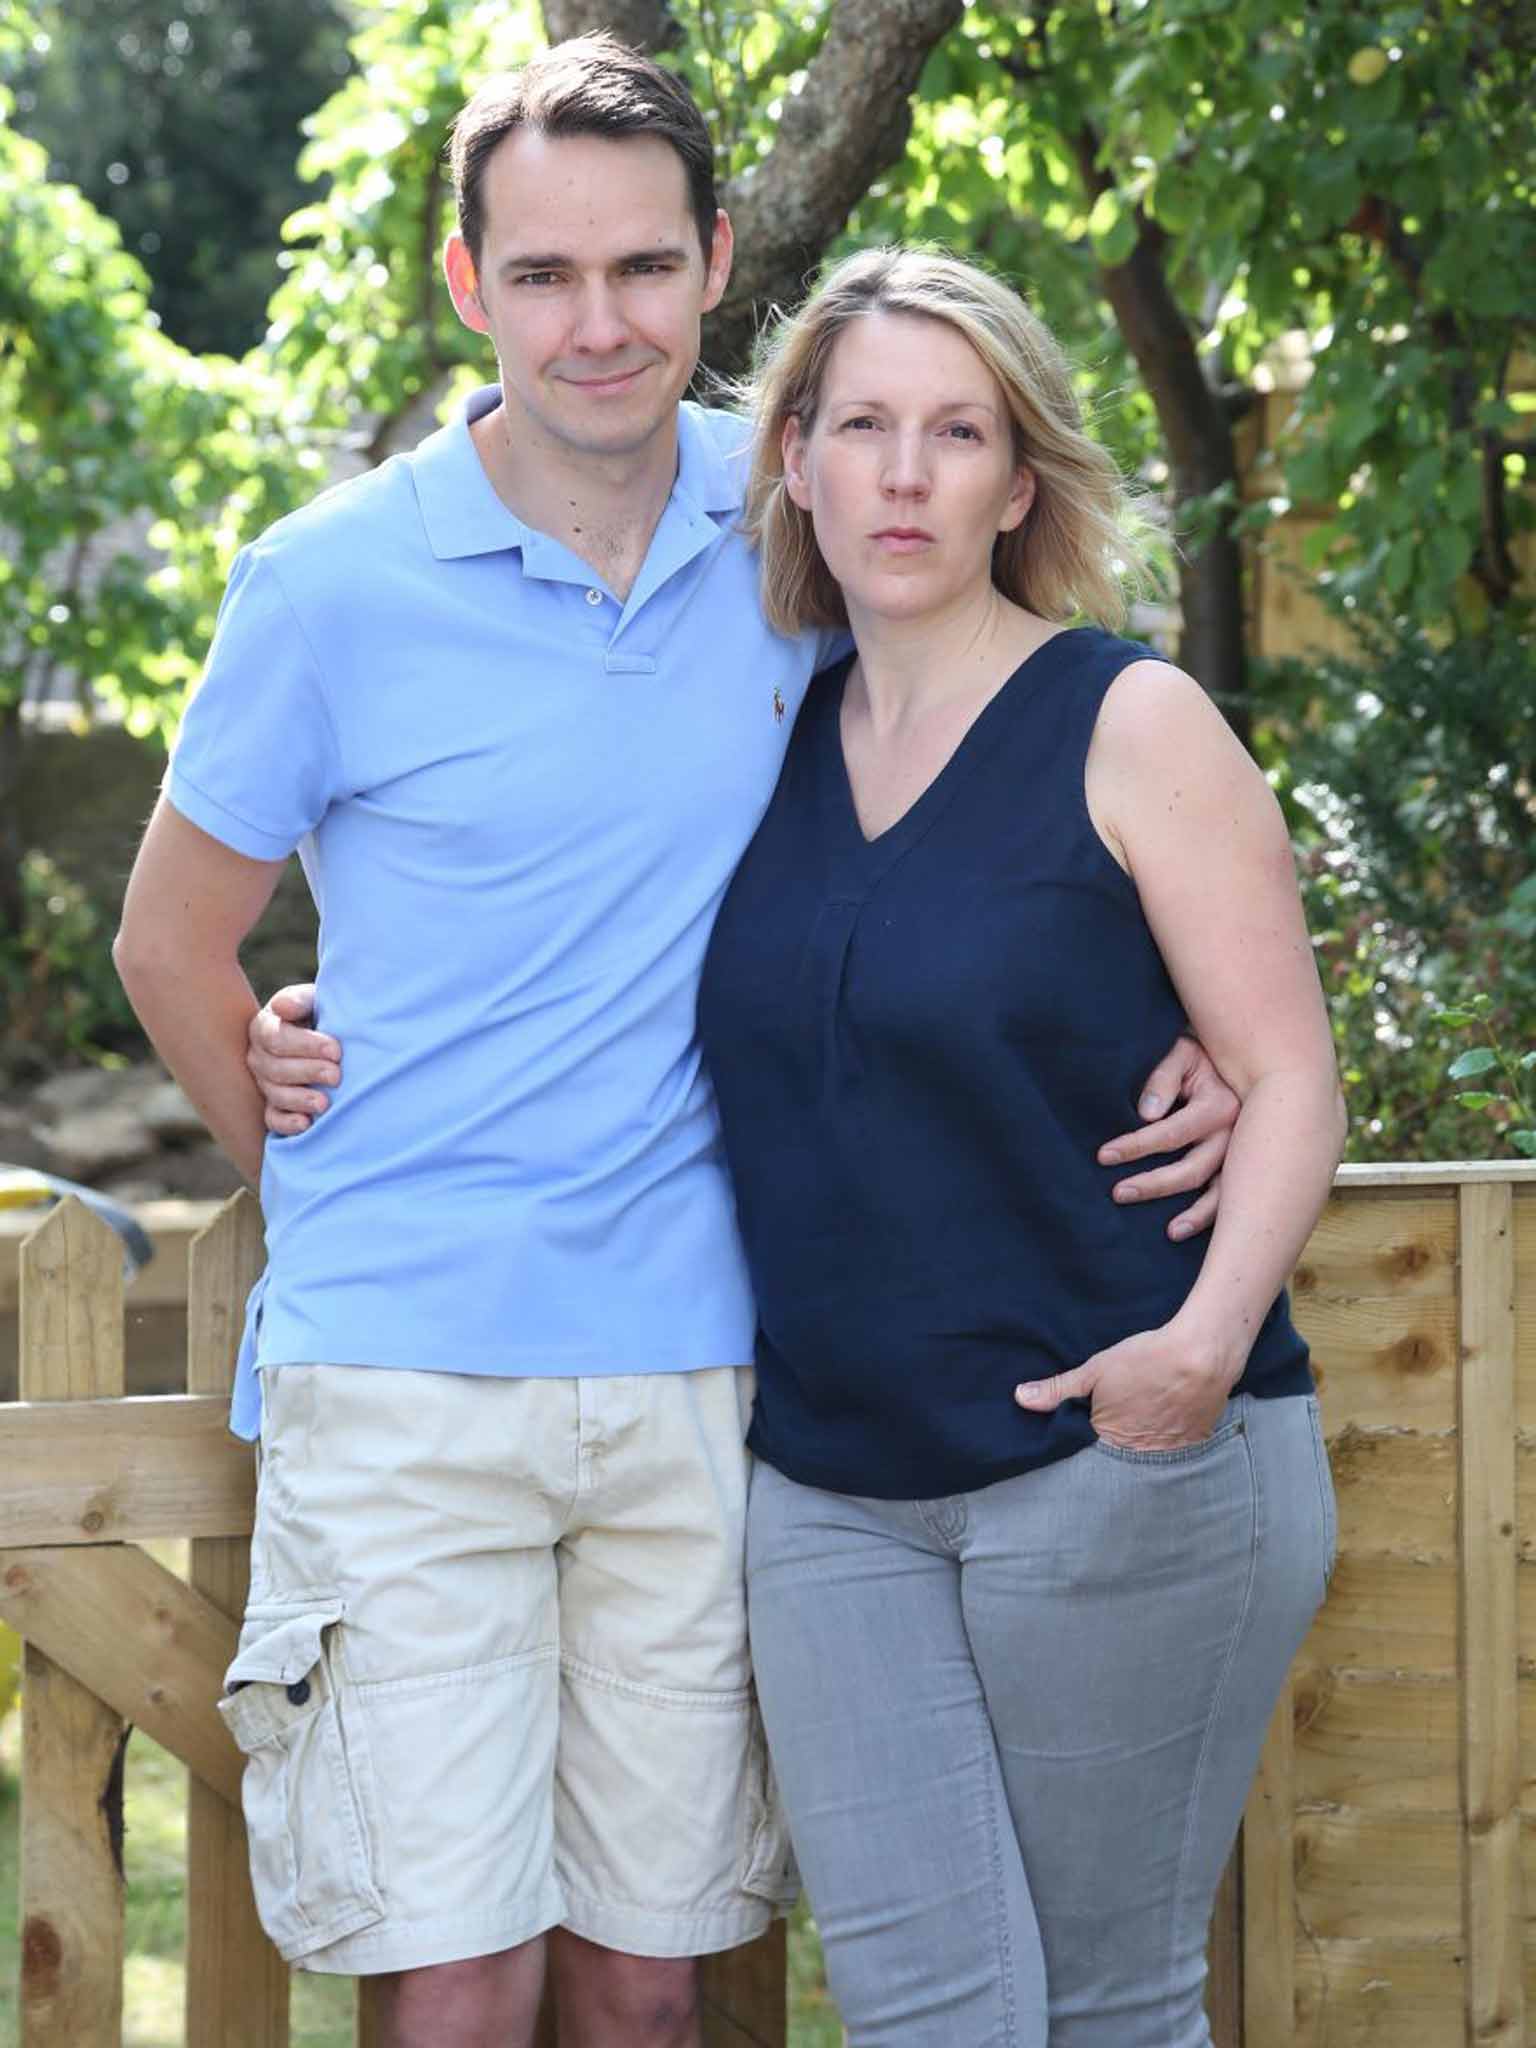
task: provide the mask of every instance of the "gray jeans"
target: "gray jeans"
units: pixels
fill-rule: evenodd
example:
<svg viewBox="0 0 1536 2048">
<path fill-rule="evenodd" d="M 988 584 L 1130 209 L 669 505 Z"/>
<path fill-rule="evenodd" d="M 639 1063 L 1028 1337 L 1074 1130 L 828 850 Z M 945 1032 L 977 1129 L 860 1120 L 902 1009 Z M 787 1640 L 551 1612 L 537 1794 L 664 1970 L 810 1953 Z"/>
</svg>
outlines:
<svg viewBox="0 0 1536 2048">
<path fill-rule="evenodd" d="M 803 1487 L 759 1463 L 747 1514 L 750 1629 L 760 1703 L 799 1858 L 826 1949 L 830 1985 L 856 2048 L 1205 2048 L 1204 1951 L 1211 1904 L 1284 1675 L 1324 1594 L 1335 1542 L 1334 1503 L 1315 1399 L 1236 1397 L 1207 1443 L 1170 1453 L 1125 1452 L 1100 1444 L 1056 1465 L 964 1495 L 909 1503 L 856 1498 Z"/>
</svg>

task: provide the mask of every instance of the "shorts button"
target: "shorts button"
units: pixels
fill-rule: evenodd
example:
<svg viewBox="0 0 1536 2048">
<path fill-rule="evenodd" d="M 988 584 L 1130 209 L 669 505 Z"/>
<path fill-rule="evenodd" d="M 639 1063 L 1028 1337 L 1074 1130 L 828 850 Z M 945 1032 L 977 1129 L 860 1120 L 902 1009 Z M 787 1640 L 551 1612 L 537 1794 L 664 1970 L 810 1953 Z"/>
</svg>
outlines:
<svg viewBox="0 0 1536 2048">
<path fill-rule="evenodd" d="M 288 1701 L 296 1706 L 300 1706 L 306 1703 L 310 1696 L 311 1688 L 308 1678 L 302 1678 L 286 1687 Z"/>
</svg>

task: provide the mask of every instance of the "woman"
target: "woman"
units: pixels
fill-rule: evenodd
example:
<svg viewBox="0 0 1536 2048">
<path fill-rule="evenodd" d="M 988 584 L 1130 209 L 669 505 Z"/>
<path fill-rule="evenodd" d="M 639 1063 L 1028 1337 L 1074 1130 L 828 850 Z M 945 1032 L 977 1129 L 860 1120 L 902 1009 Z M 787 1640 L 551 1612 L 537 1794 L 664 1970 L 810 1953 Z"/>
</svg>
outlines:
<svg viewBox="0 0 1536 2048">
<path fill-rule="evenodd" d="M 1061 354 L 1017 296 L 969 264 L 910 251 L 849 258 L 777 336 L 758 384 L 750 524 L 760 542 L 768 614 L 786 631 L 847 620 L 858 651 L 812 683 L 775 797 L 723 903 L 706 964 L 700 1012 L 760 1315 L 748 1553 L 752 1653 L 770 1746 L 850 2041 L 860 2048 L 1191 2048 L 1205 2041 L 1202 1956 L 1212 1899 L 1281 1682 L 1325 1589 L 1333 1504 L 1306 1358 L 1280 1289 L 1324 1202 L 1344 1130 L 1331 1044 L 1280 815 L 1267 786 L 1196 683 L 1142 648 L 1067 619 L 1117 616 L 1116 563 L 1134 559 L 1112 463 L 1085 435 Z M 1124 1124 L 1139 1076 L 1186 1016 L 1242 1099 L 1211 1243 L 1169 1241 L 1165 1203 L 1112 1204 L 1094 1147 Z"/>
</svg>

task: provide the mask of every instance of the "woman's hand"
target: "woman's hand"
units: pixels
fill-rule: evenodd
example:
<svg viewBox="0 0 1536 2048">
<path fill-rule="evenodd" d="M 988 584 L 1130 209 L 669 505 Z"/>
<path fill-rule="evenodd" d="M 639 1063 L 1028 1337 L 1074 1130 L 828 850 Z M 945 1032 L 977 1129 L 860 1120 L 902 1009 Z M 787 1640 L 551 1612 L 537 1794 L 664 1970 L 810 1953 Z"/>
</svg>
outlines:
<svg viewBox="0 0 1536 2048">
<path fill-rule="evenodd" d="M 294 1136 L 306 1130 L 329 1106 L 329 1096 L 319 1090 L 340 1085 L 341 1046 L 334 1038 L 307 1028 L 314 1014 L 315 992 L 313 983 L 281 988 L 250 1020 L 247 1037 L 246 1065 L 264 1099 L 266 1130 L 277 1136 Z"/>
<path fill-rule="evenodd" d="M 1069 1398 L 1089 1399 L 1094 1430 L 1104 1441 L 1120 1448 L 1169 1450 L 1201 1442 L 1214 1431 L 1243 1363 L 1188 1337 L 1171 1324 L 1134 1335 L 1093 1355 L 1079 1367 L 1015 1387 L 1015 1401 L 1029 1412 L 1050 1413 Z"/>
<path fill-rule="evenodd" d="M 1198 1190 L 1198 1199 L 1168 1221 L 1167 1236 L 1181 1240 L 1208 1228 L 1215 1219 L 1220 1197 L 1220 1175 L 1241 1103 L 1196 1039 L 1180 1037 L 1149 1077 L 1137 1107 L 1146 1121 L 1136 1130 L 1110 1139 L 1097 1152 L 1100 1165 L 1121 1165 L 1188 1147 L 1182 1158 L 1117 1182 L 1112 1192 L 1115 1202 L 1130 1203 Z"/>
</svg>

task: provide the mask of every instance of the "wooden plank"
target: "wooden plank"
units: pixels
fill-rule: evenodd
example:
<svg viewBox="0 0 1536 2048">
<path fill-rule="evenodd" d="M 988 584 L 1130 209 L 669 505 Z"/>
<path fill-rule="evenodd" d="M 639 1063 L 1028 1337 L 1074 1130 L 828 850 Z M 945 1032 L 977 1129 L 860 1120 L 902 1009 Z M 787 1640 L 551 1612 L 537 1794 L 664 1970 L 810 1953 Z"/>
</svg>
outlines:
<svg viewBox="0 0 1536 2048">
<path fill-rule="evenodd" d="M 126 1736 L 120 1715 L 29 1643 L 24 1678 L 21 1876 L 22 1945 L 21 2048 L 120 2048 L 123 1967 L 122 1760 Z M 73 1198 L 57 1207 L 23 1242 L 20 1255 L 20 1392 L 27 1401 L 59 1401 L 120 1395 L 123 1388 L 122 1266 L 116 1235 Z M 14 1560 L 6 1559 L 0 1584 L 8 1583 Z"/>
<path fill-rule="evenodd" d="M 1301 1664 L 1356 1670 L 1455 1675 L 1458 1667 L 1458 1573 L 1453 1563 L 1425 1563 L 1394 1557 L 1357 1557 L 1342 1550 L 1329 1595 L 1301 1652 Z"/>
<path fill-rule="evenodd" d="M 1389 1296 L 1395 1299 L 1455 1299 L 1458 1217 L 1455 1189 L 1446 1185 L 1393 1200 L 1361 1193 L 1333 1195 L 1315 1227 L 1290 1282 L 1294 1301 L 1302 1305 L 1315 1296 L 1345 1302 Z"/>
<path fill-rule="evenodd" d="M 1464 1865 L 1468 2036 L 1482 2048 L 1519 2048 L 1525 2037 L 1525 2005 L 1521 1969 L 1524 1902 L 1520 1855 L 1520 1763 L 1517 1680 L 1519 1665 L 1515 1475 L 1514 1208 L 1508 1185 L 1462 1187 L 1460 1442 L 1461 1633 L 1463 1701 L 1461 1768 L 1466 1845 Z"/>
<path fill-rule="evenodd" d="M 1350 1425 L 1330 1438 L 1328 1447 L 1338 1506 L 1340 1551 L 1355 1558 L 1392 1557 L 1423 1564 L 1452 1564 L 1458 1556 L 1458 1441 L 1454 1435 L 1401 1430 L 1369 1430 Z"/>
<path fill-rule="evenodd" d="M 1444 1185 L 1507 1184 L 1517 1188 L 1536 1185 L 1536 1163 L 1512 1159 L 1472 1161 L 1381 1163 L 1340 1166 L 1335 1177 L 1335 1187 L 1341 1192 L 1411 1190 Z"/>
<path fill-rule="evenodd" d="M 1274 1712 L 1244 1814 L 1242 1837 L 1243 1982 L 1243 2048 L 1289 2048 L 1294 2032 L 1295 1867 L 1293 1758 L 1294 1754 L 1294 1709 L 1288 1680 Z"/>
<path fill-rule="evenodd" d="M 1462 1832 L 1459 1815 L 1350 1809 L 1303 1810 L 1295 1815 L 1297 1910 L 1308 1940 L 1379 1939 L 1406 1942 L 1444 1941 L 1461 1942 Z"/>
<path fill-rule="evenodd" d="M 1317 1807 L 1396 1813 L 1455 1814 L 1459 1809 L 1459 1689 L 1453 1673 L 1405 1676 L 1330 1670 L 1301 1664 L 1292 1676 L 1297 1720 L 1295 1783 L 1298 1808 Z M 1536 1736 L 1536 1699 L 1532 1697 L 1529 1731 Z"/>
<path fill-rule="evenodd" d="M 136 1275 L 128 1291 L 133 1309 L 184 1305 L 187 1297 L 188 1256 L 192 1241 L 218 1211 L 218 1203 L 169 1200 L 136 1205 L 132 1213 L 150 1235 L 156 1256 Z M 16 1311 L 19 1299 L 20 1246 L 42 1218 L 51 1211 L 17 1209 L 0 1210 L 0 1316 Z"/>
<path fill-rule="evenodd" d="M 1516 1187 L 1514 1205 L 1515 1255 L 1515 1297 L 1518 1304 L 1536 1304 L 1536 1190 Z M 1519 1423 L 1528 1440 L 1536 1438 L 1536 1312 L 1527 1312 L 1517 1316 L 1516 1337 L 1517 1408 Z M 1528 1518 L 1521 1517 L 1521 1527 L 1529 1526 Z"/>
<path fill-rule="evenodd" d="M 123 1920 L 122 1901 L 122 1772 L 126 1733 L 119 1719 L 42 1652 L 28 1644 L 23 1672 L 22 1907 L 20 2006 L 22 2048 L 119 2048 L 122 2019 Z"/>
<path fill-rule="evenodd" d="M 228 2044 L 228 2048 L 288 2048 L 290 1971 L 261 1928 L 252 1895 L 244 1818 L 240 1810 L 194 1775 L 189 1786 L 187 1865 L 187 2029 L 189 2041 Z M 263 1261 L 261 1215 L 255 1200 L 243 1192 L 224 1205 L 193 1242 L 189 1259 L 187 1377 L 189 1395 L 207 1397 L 225 1411 L 233 1381 L 244 1303 Z M 188 1583 L 236 1626 L 245 1611 L 251 1554 L 247 1533 L 196 1537 L 190 1545 Z M 249 1447 L 238 1445 L 248 1489 L 253 1490 L 254 1461 Z M 236 1444 L 224 1430 L 223 1443 Z"/>
<path fill-rule="evenodd" d="M 703 1958 L 700 1968 L 700 1998 L 703 2048 L 785 2048 L 787 2023 L 786 1929 L 781 1919 L 753 1942 Z"/>
<path fill-rule="evenodd" d="M 380 1981 L 373 1978 L 357 1979 L 357 1997 L 354 2042 L 356 2048 L 388 2048 L 388 2039 L 385 2028 Z"/>
<path fill-rule="evenodd" d="M 1373 1937 L 1357 1941 L 1311 1941 L 1299 1947 L 1297 1959 L 1298 1998 L 1296 2048 L 1464 2048 L 1464 1968 L 1458 1940 L 1414 1944 Z"/>
<path fill-rule="evenodd" d="M 1294 1303 L 1296 1324 L 1312 1349 L 1317 1384 L 1325 1390 L 1331 1427 L 1342 1427 L 1348 1422 L 1374 1428 L 1412 1428 L 1428 1432 L 1449 1432 L 1455 1424 L 1456 1309 L 1452 1298 L 1423 1297 L 1402 1299 L 1386 1293 L 1343 1302 L 1316 1295 Z"/>
<path fill-rule="evenodd" d="M 214 1709 L 224 1672 L 234 1655 L 238 1630 L 227 1616 L 136 1546 L 102 1546 L 11 1551 L 0 1574 L 0 1615 L 120 1716 L 140 1727 L 195 1772 L 226 1801 L 238 1805 L 241 1761 Z"/>
<path fill-rule="evenodd" d="M 249 1533 L 254 1507 L 254 1463 L 251 1448 L 228 1434 L 228 1397 L 174 1395 L 93 1401 L 0 1403 L 0 1470 L 7 1476 L 0 1497 L 0 1548 Z"/>
<path fill-rule="evenodd" d="M 1243 1931 L 1241 1882 L 1243 1843 L 1241 1834 L 1220 1880 L 1214 1902 L 1207 1948 L 1207 1976 L 1205 2006 L 1214 2048 L 1243 2048 Z"/>
</svg>

